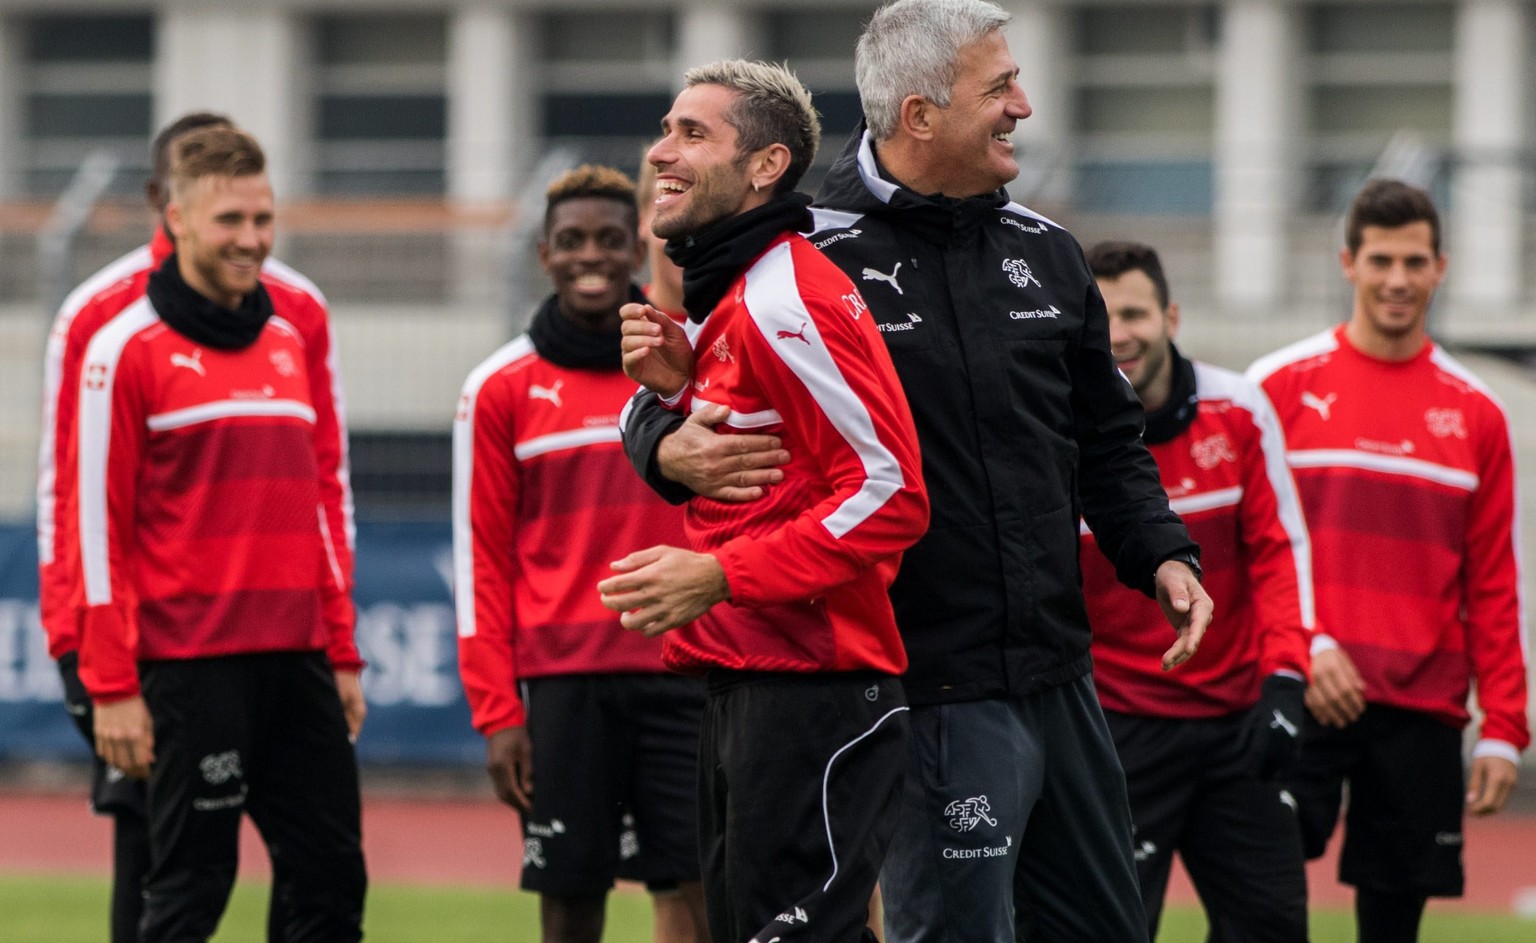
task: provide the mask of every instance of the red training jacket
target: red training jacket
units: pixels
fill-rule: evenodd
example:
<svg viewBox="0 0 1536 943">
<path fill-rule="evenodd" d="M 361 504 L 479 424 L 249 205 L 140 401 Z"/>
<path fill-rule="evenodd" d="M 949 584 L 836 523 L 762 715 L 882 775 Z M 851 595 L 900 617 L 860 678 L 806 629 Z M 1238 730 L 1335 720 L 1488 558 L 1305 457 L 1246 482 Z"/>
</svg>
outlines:
<svg viewBox="0 0 1536 943">
<path fill-rule="evenodd" d="M 122 256 L 87 279 L 68 296 L 56 316 L 45 353 L 42 426 L 37 485 L 37 521 L 41 618 L 54 659 L 79 648 L 80 641 L 71 601 L 79 582 L 78 568 L 68 565 L 62 539 L 74 514 L 74 480 L 61 474 L 74 425 L 81 368 L 86 348 L 96 331 L 145 294 L 148 277 L 175 249 L 163 228 L 157 228 L 151 242 Z M 326 593 L 325 612 L 330 639 L 327 650 L 333 668 L 352 671 L 363 667 L 354 641 L 354 616 L 350 600 L 355 539 L 344 402 L 338 360 L 324 296 L 312 282 L 288 266 L 270 257 L 263 266 L 262 280 L 280 308 L 277 314 L 297 329 L 303 341 L 311 402 L 315 408 L 314 448 L 320 471 L 321 507 L 333 571 Z"/>
<path fill-rule="evenodd" d="M 1432 342 L 1407 362 L 1386 362 L 1367 356 L 1349 344 L 1343 326 L 1285 348 L 1254 363 L 1248 374 L 1264 387 L 1285 430 L 1288 452 L 1312 536 L 1320 634 L 1313 651 L 1336 644 L 1344 649 L 1364 679 L 1366 701 L 1426 712 L 1455 727 L 1467 724 L 1469 683 L 1475 677 L 1479 704 L 1485 715 L 1477 753 L 1503 756 L 1514 762 L 1529 742 L 1516 483 L 1509 426 L 1501 405 L 1477 378 Z"/>
<path fill-rule="evenodd" d="M 721 403 L 732 411 L 716 432 L 779 435 L 791 457 L 783 481 L 753 503 L 727 503 L 696 496 L 688 502 L 686 527 L 693 550 L 715 554 L 723 566 L 732 596 L 689 626 L 666 633 L 666 663 L 686 671 L 711 667 L 792 672 L 872 670 L 896 674 L 906 669 L 906 657 L 886 593 L 905 550 L 926 530 L 929 512 L 912 418 L 886 347 L 860 295 L 847 276 L 797 233 L 780 236 L 743 272 L 694 334 L 694 381 L 669 407 L 687 411 Z"/>
<path fill-rule="evenodd" d="M 75 600 L 81 629 L 80 678 L 98 703 L 138 694 L 137 660 L 198 658 L 250 652 L 324 650 L 329 639 L 322 618 L 322 598 L 337 572 L 319 508 L 320 486 L 303 337 L 286 319 L 271 317 L 254 343 L 240 351 L 208 348 L 168 328 L 145 296 L 98 330 L 86 349 L 79 393 L 79 414 L 65 468 L 77 474 L 77 526 L 72 529 L 81 577 Z M 274 289 L 273 308 L 285 311 L 300 298 L 297 290 Z"/>
<path fill-rule="evenodd" d="M 454 426 L 454 553 L 460 672 L 475 728 L 485 735 L 526 722 L 517 684 L 521 679 L 556 675 L 662 671 L 661 642 L 621 628 L 618 615 L 602 606 L 595 585 L 612 573 L 609 563 L 639 549 L 683 542 L 682 512 L 655 496 L 628 464 L 621 446 L 617 415 L 636 387 L 620 370 L 567 369 L 540 357 L 527 336 L 508 343 L 471 372 L 465 384 Z"/>
<path fill-rule="evenodd" d="M 1309 540 L 1295 486 L 1285 462 L 1284 440 L 1274 411 L 1257 386 L 1236 373 L 1196 362 L 1194 366 L 1198 408 L 1191 425 L 1172 440 L 1149 445 L 1172 506 L 1201 547 L 1203 584 L 1215 604 L 1215 618 L 1197 654 L 1174 672 L 1161 671 L 1161 656 L 1174 637 L 1157 602 L 1120 584 L 1109 561 L 1093 547 L 1094 537 L 1084 528 L 1082 560 L 1084 591 L 1093 632 L 1094 679 L 1101 702 L 1108 709 L 1141 716 L 1194 719 L 1216 717 L 1247 709 L 1257 702 L 1262 679 L 1281 671 L 1306 680 L 1314 616 Z"/>
</svg>

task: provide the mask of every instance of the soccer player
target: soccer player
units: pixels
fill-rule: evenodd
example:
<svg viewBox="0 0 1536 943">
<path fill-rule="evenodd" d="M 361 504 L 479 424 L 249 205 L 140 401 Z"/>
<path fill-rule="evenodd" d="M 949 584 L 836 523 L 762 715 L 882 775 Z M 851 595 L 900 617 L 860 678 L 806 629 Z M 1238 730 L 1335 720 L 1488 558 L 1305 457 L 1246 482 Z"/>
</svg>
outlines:
<svg viewBox="0 0 1536 943">
<path fill-rule="evenodd" d="M 622 369 L 618 309 L 627 302 L 646 300 L 632 282 L 643 252 L 638 240 L 634 184 L 618 170 L 585 166 L 559 177 L 548 190 L 539 257 L 556 290 L 539 308 L 526 335 L 516 338 L 470 372 L 454 427 L 455 579 L 461 675 L 476 729 L 487 738 L 487 767 L 497 796 L 521 812 L 524 841 L 522 887 L 538 894 L 545 943 L 596 943 L 602 936 L 606 896 L 617 874 L 642 879 L 658 893 L 657 911 L 684 910 L 667 921 L 671 943 L 683 943 L 705 926 L 696 837 L 696 752 L 705 694 L 701 680 L 672 676 L 661 663 L 661 641 L 626 632 L 591 591 L 614 556 L 682 537 L 682 514 L 656 497 L 629 469 L 619 440 L 618 415 L 635 388 Z M 625 809 L 632 813 L 639 854 L 621 845 Z"/>
<path fill-rule="evenodd" d="M 165 220 L 176 250 L 150 274 L 144 294 L 99 328 L 87 344 L 64 474 L 78 476 L 67 546 L 80 568 L 73 608 L 80 631 L 79 677 L 93 700 L 96 750 L 128 776 L 147 777 L 151 859 L 139 936 L 144 941 L 207 939 L 216 928 L 235 878 L 240 818 L 248 811 L 264 838 L 283 884 L 283 937 L 291 942 L 358 940 L 366 878 L 361 849 L 357 767 L 349 736 L 361 721 L 338 688 L 357 679 L 326 656 L 335 644 L 330 603 L 346 594 L 327 524 L 312 382 L 300 322 L 312 296 L 261 275 L 274 233 L 273 201 L 260 145 L 243 132 L 216 125 L 186 134 L 174 141 Z"/>
<path fill-rule="evenodd" d="M 158 218 L 152 241 L 102 268 L 69 294 L 56 316 L 45 353 L 42 429 L 37 491 L 41 620 L 63 680 L 67 707 L 88 743 L 93 744 L 91 702 L 78 678 L 79 631 L 70 602 L 80 576 L 59 551 L 72 509 L 74 481 L 58 474 L 74 424 L 81 363 L 87 343 L 98 328 L 142 296 L 149 276 L 175 249 L 163 216 L 169 195 L 170 147 L 180 136 L 203 127 L 233 126 L 227 116 L 194 111 L 162 128 L 152 143 L 152 175 L 145 185 L 146 199 Z M 325 299 L 311 281 L 277 260 L 265 260 L 261 277 L 307 294 L 312 300 L 289 313 L 304 338 L 306 363 L 316 415 L 314 439 L 322 477 L 322 501 L 341 586 L 351 586 L 353 529 L 343 401 Z M 150 862 L 143 782 L 106 765 L 94 752 L 92 806 L 98 813 L 113 816 L 113 881 L 111 927 L 113 943 L 136 941 L 143 904 L 142 883 Z M 328 608 L 333 668 L 347 676 L 339 679 L 354 734 L 361 726 L 366 709 L 355 677 L 362 664 L 353 641 L 353 617 L 347 594 L 337 593 Z M 285 880 L 279 866 L 275 871 L 268 939 L 282 940 L 281 905 Z"/>
<path fill-rule="evenodd" d="M 708 672 L 710 694 L 700 752 L 701 843 L 711 931 L 716 940 L 844 941 L 863 938 L 870 898 L 895 820 L 906 734 L 906 706 L 897 677 L 907 664 L 886 593 L 902 552 L 927 526 L 927 508 L 911 418 L 886 351 L 854 285 L 799 233 L 812 227 L 808 198 L 792 190 L 816 153 L 820 123 L 803 86 L 783 67 L 731 59 L 688 71 L 649 159 L 659 170 L 654 230 L 683 271 L 688 332 L 652 306 L 625 306 L 625 370 L 680 414 L 711 404 L 729 411 L 716 430 L 727 439 L 739 431 L 773 432 L 792 455 L 781 482 L 761 500 L 740 505 L 697 496 L 688 505 L 689 550 L 657 545 L 615 561 L 616 574 L 598 585 L 605 605 L 622 614 L 624 626 L 650 636 L 667 632 L 664 658 L 676 669 Z"/>
<path fill-rule="evenodd" d="M 1142 412 L 1110 354 L 1107 317 L 1081 249 L 1065 229 L 1010 201 L 1003 187 L 1019 172 L 1008 136 L 1031 113 L 1005 40 L 1006 11 L 982 0 L 902 0 L 877 10 L 860 39 L 855 62 L 866 123 L 831 167 L 819 197 L 815 243 L 857 285 L 898 372 L 913 412 L 933 508 L 931 529 L 906 555 L 890 596 L 910 662 L 902 683 L 913 709 L 902 812 L 881 879 L 888 937 L 893 942 L 1014 939 L 1017 894 L 1032 897 L 1030 913 L 1042 938 L 1144 940 L 1146 929 L 1134 867 L 1125 783 L 1092 683 L 1088 623 L 1079 582 L 1078 521 L 1086 517 L 1122 581 L 1158 599 L 1178 635 L 1163 662 L 1170 668 L 1192 655 L 1210 617 L 1210 601 L 1197 582 L 1198 549 L 1169 506 L 1141 436 Z M 677 500 L 690 492 L 740 498 L 784 488 L 766 481 L 773 463 L 730 442 L 669 433 L 677 420 L 642 397 L 626 425 L 626 449 L 653 486 Z"/>
<path fill-rule="evenodd" d="M 1105 241 L 1086 252 L 1109 316 L 1111 350 L 1146 410 L 1146 439 L 1172 504 L 1201 546 L 1206 562 L 1204 584 L 1220 614 L 1219 624 L 1180 672 L 1164 673 L 1159 666 L 1161 613 L 1152 601 L 1122 586 L 1088 531 L 1083 536 L 1083 583 L 1093 635 L 1094 680 L 1128 782 L 1136 863 L 1151 938 L 1156 936 L 1173 854 L 1181 856 L 1205 905 L 1214 940 L 1302 943 L 1307 939 L 1306 878 L 1294 803 L 1275 780 L 1298 759 L 1313 612 L 1308 541 L 1277 418 L 1261 390 L 1238 374 L 1185 358 L 1173 341 L 1181 320 L 1157 254 L 1149 245 Z"/>
<path fill-rule="evenodd" d="M 1289 783 L 1298 805 L 1306 855 L 1320 856 L 1337 824 L 1344 783 L 1350 789 L 1339 880 L 1356 888 L 1356 913 L 1361 943 L 1414 940 L 1428 897 L 1462 895 L 1463 812 L 1481 816 L 1500 811 L 1516 784 L 1520 752 L 1530 743 L 1518 549 L 1517 497 L 1508 419 L 1484 384 L 1427 336 L 1426 313 L 1446 270 L 1438 213 L 1426 192 L 1397 180 L 1372 180 L 1350 205 L 1340 264 L 1355 293 L 1348 322 L 1258 360 L 1248 374 L 1265 389 L 1279 416 L 1312 539 L 1319 633 L 1314 639 L 1302 762 Z M 1469 690 L 1474 687 L 1483 719 L 1468 778 L 1464 780 L 1461 747 Z"/>
</svg>

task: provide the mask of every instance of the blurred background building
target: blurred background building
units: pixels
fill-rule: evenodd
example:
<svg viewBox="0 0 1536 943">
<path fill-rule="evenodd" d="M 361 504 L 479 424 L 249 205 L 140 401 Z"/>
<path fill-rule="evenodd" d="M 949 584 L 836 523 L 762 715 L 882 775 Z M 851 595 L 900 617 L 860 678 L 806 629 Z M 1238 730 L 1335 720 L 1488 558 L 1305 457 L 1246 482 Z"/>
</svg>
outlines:
<svg viewBox="0 0 1536 943">
<path fill-rule="evenodd" d="M 465 372 L 518 330 L 547 287 L 531 260 L 544 182 L 569 163 L 598 159 L 633 171 L 688 66 L 735 55 L 787 61 L 813 91 L 827 127 L 821 160 L 805 187 L 812 190 L 860 116 L 853 76 L 853 44 L 875 1 L 826 0 L 0 0 L 0 520 L 23 525 L 32 513 L 41 353 L 52 311 L 69 285 L 146 238 L 151 222 L 140 197 L 152 131 L 190 109 L 224 111 L 266 145 L 280 205 L 278 254 L 316 280 L 333 303 L 352 420 L 354 477 L 362 519 L 447 519 L 450 419 Z M 1436 334 L 1461 348 L 1503 353 L 1474 361 L 1510 404 L 1526 469 L 1536 465 L 1536 391 L 1519 360 L 1536 338 L 1536 0 L 1011 0 L 1010 43 L 1035 112 L 1016 132 L 1023 168 L 1013 196 L 1070 227 L 1084 242 L 1117 235 L 1156 244 L 1187 313 L 1182 339 L 1191 351 L 1229 367 L 1346 317 L 1350 298 L 1337 266 L 1341 211 L 1373 171 L 1428 185 L 1445 211 L 1452 270 L 1433 317 Z"/>
</svg>

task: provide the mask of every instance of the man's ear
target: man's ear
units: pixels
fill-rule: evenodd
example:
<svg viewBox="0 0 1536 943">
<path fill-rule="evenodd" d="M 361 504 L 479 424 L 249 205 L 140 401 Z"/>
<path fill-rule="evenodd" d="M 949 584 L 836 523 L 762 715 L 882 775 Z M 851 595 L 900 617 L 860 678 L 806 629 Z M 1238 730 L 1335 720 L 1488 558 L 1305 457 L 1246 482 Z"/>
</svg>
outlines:
<svg viewBox="0 0 1536 943">
<path fill-rule="evenodd" d="M 1175 338 L 1180 324 L 1180 310 L 1177 302 L 1170 302 L 1165 309 L 1166 333 L 1169 339 Z"/>
<path fill-rule="evenodd" d="M 547 273 L 549 272 L 549 246 L 546 238 L 541 237 L 537 244 L 537 256 L 542 269 Z"/>
<path fill-rule="evenodd" d="M 791 155 L 787 146 L 778 141 L 758 151 L 752 159 L 751 183 L 756 191 L 771 192 L 779 180 L 788 169 L 791 161 Z"/>
<path fill-rule="evenodd" d="M 183 235 L 186 224 L 184 213 L 179 203 L 173 201 L 166 204 L 164 214 L 166 226 L 174 240 L 179 242 Z"/>
<path fill-rule="evenodd" d="M 935 134 L 933 121 L 937 108 L 931 101 L 919 95 L 908 95 L 901 103 L 898 115 L 898 124 L 907 135 L 919 140 L 931 140 Z"/>
</svg>

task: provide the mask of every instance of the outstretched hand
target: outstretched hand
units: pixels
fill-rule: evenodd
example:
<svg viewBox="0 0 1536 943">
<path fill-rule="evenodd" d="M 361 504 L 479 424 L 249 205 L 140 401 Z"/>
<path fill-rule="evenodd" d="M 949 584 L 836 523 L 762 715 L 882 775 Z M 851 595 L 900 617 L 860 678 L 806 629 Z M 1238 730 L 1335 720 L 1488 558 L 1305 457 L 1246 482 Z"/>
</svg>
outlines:
<svg viewBox="0 0 1536 943">
<path fill-rule="evenodd" d="M 1195 654 L 1213 615 L 1213 603 L 1188 564 L 1174 560 L 1163 561 L 1156 571 L 1155 582 L 1157 600 L 1165 616 L 1178 635 L 1177 641 L 1163 655 L 1161 664 L 1165 672 L 1182 664 Z"/>
</svg>

